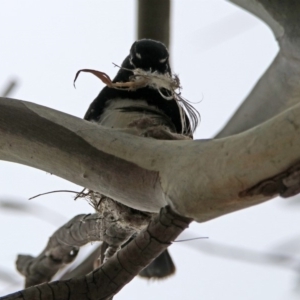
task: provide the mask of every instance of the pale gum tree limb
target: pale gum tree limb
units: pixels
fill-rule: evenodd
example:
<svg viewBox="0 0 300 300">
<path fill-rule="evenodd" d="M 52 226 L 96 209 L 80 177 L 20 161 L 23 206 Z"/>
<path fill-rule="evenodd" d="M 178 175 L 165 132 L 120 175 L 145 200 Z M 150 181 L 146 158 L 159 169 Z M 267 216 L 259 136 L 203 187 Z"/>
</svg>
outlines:
<svg viewBox="0 0 300 300">
<path fill-rule="evenodd" d="M 288 196 L 299 192 L 299 127 L 300 105 L 296 105 L 260 126 L 238 135 L 214 141 L 176 141 L 171 142 L 148 140 L 127 135 L 117 131 L 96 127 L 70 116 L 25 102 L 9 101 L 2 99 L 0 103 L 0 158 L 32 166 L 52 173 L 112 197 L 118 201 L 139 209 L 156 212 L 162 206 L 168 203 L 180 214 L 194 218 L 198 221 L 205 221 L 221 215 L 265 201 L 278 194 Z M 299 101 L 297 88 L 298 78 L 297 67 L 293 69 L 294 64 L 298 63 L 297 49 L 295 39 L 290 39 L 292 30 L 289 34 L 281 37 L 281 45 L 285 45 L 283 55 L 271 68 L 268 77 L 263 77 L 254 91 L 259 101 L 252 105 L 254 113 L 245 121 L 253 119 L 247 126 L 251 127 L 265 120 Z M 261 108 L 257 108 L 257 104 L 263 101 L 270 101 L 269 97 L 274 97 L 273 101 L 280 104 L 271 114 L 259 116 Z M 242 117 L 232 128 L 238 132 L 246 128 L 241 129 Z M 76 281 L 76 285 L 81 286 L 84 281 Z M 39 299 L 39 289 L 34 289 Z M 257 122 L 256 115 L 262 119 Z M 267 8 L 266 1 L 261 1 Z M 288 76 L 284 77 L 284 70 Z"/>
<path fill-rule="evenodd" d="M 0 98 L 0 159 L 28 165 L 48 172 L 105 195 L 135 209 L 153 212 L 158 212 L 161 207 L 169 205 L 179 214 L 202 222 L 244 208 L 261 203 L 281 193 L 286 193 L 284 186 L 289 184 L 279 183 L 271 188 L 270 181 L 267 185 L 272 191 L 263 190 L 258 186 L 255 191 L 244 192 L 267 179 L 272 178 L 294 166 L 300 161 L 300 104 L 297 105 L 259 126 L 240 134 L 217 140 L 175 141 L 167 141 L 138 137 L 112 129 L 108 129 L 60 112 L 28 102 Z M 297 188 L 297 183 L 292 189 Z"/>
<path fill-rule="evenodd" d="M 300 92 L 300 56 L 299 25 L 300 3 L 293 1 L 281 1 L 275 0 L 271 1 L 265 0 L 232 0 L 232 2 L 242 7 L 255 15 L 264 21 L 272 30 L 279 44 L 280 50 L 276 57 L 266 72 L 259 80 L 253 89 L 225 126 L 216 137 L 219 138 L 238 133 L 260 124 L 299 102 Z"/>
</svg>

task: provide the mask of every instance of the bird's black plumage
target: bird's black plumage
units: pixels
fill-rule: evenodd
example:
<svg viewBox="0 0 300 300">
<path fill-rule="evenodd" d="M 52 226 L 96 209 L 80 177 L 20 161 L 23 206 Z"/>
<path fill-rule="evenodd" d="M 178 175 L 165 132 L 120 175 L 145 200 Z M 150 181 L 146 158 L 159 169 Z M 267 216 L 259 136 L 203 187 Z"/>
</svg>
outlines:
<svg viewBox="0 0 300 300">
<path fill-rule="evenodd" d="M 134 91 L 116 89 L 105 86 L 90 106 L 83 119 L 91 121 L 98 121 L 101 125 L 108 126 L 101 119 L 105 111 L 112 102 L 119 102 L 118 106 L 112 109 L 125 112 L 144 111 L 145 114 L 162 115 L 165 121 L 169 121 L 167 125 L 172 125 L 170 129 L 177 133 L 189 134 L 189 121 L 186 115 L 184 115 L 185 121 L 185 128 L 183 128 L 183 124 L 178 105 L 175 99 L 169 100 L 164 99 L 157 89 L 149 87 L 140 88 Z M 112 82 L 128 82 L 133 74 L 130 70 L 139 68 L 146 71 L 155 72 L 171 75 L 171 69 L 169 63 L 169 54 L 167 49 L 163 43 L 151 40 L 146 39 L 135 42 L 130 49 L 130 53 L 124 60 L 119 71 Z M 128 99 L 133 100 L 130 105 L 126 105 L 125 102 L 121 103 L 122 99 Z M 110 124 L 110 127 L 117 127 Z M 118 118 L 122 115 L 121 113 Z"/>
<path fill-rule="evenodd" d="M 175 99 L 167 100 L 155 89 L 151 87 L 147 87 L 139 88 L 133 91 L 112 88 L 105 86 L 90 106 L 84 117 L 85 120 L 96 122 L 104 126 L 118 128 L 124 128 L 132 122 L 140 118 L 147 117 L 157 121 L 158 125 L 163 124 L 172 132 L 190 135 L 189 120 L 185 113 L 182 119 L 178 105 Z M 159 42 L 147 39 L 143 39 L 135 42 L 130 49 L 130 53 L 123 62 L 119 71 L 112 82 L 128 82 L 133 74 L 132 70 L 136 69 L 163 74 L 166 74 L 171 77 L 172 75 L 169 63 L 169 53 L 165 45 Z M 175 267 L 170 256 L 166 250 L 160 256 L 141 272 L 140 276 L 151 278 L 161 278 L 166 277 L 174 273 Z M 104 242 L 103 249 L 108 246 Z"/>
</svg>

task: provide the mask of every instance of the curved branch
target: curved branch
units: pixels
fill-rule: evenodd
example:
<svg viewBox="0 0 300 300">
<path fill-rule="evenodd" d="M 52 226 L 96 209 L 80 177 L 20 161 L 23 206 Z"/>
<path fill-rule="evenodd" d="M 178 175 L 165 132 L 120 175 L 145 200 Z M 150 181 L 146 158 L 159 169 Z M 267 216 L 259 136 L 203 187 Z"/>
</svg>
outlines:
<svg viewBox="0 0 300 300">
<path fill-rule="evenodd" d="M 123 133 L 117 130 L 105 128 L 48 108 L 27 102 L 0 98 L 0 159 L 28 165 L 49 172 L 112 198 L 128 206 L 140 210 L 156 212 L 165 204 L 169 204 L 180 214 L 202 222 L 230 212 L 263 202 L 290 188 L 284 182 L 285 178 L 297 173 L 297 169 L 290 172 L 286 172 L 300 160 L 300 108 L 299 104 L 261 125 L 241 134 L 218 140 L 178 141 L 165 141 L 139 137 Z M 277 181 L 278 188 L 267 194 L 258 188 L 250 193 L 245 191 L 278 174 L 282 174 Z"/>
<path fill-rule="evenodd" d="M 281 50 L 271 65 L 253 89 L 245 101 L 241 105 L 220 133 L 215 137 L 219 138 L 242 132 L 255 126 L 271 118 L 299 102 L 300 90 L 299 86 L 300 76 L 300 55 L 292 45 L 285 45 L 285 51 Z M 280 42 L 287 44 L 288 42 L 285 38 Z"/>
<path fill-rule="evenodd" d="M 299 17 L 300 11 L 300 2 L 290 0 L 284 1 L 276 0 L 272 1 L 266 0 L 232 0 L 232 2 L 255 14 L 270 26 L 278 41 L 280 47 L 280 51 L 271 65 L 242 104 L 234 114 L 226 125 L 217 136 L 218 138 L 227 136 L 238 133 L 253 127 L 265 121 L 299 102 L 300 88 L 299 89 L 300 71 L 300 39 L 299 41 L 300 27 Z"/>
<path fill-rule="evenodd" d="M 227 0 L 246 10 L 256 16 L 263 21 L 270 27 L 274 34 L 276 38 L 277 38 L 281 37 L 284 33 L 284 29 L 283 28 L 278 21 L 275 20 L 268 10 L 265 9 L 263 5 L 259 1 L 255 0 Z"/>
</svg>

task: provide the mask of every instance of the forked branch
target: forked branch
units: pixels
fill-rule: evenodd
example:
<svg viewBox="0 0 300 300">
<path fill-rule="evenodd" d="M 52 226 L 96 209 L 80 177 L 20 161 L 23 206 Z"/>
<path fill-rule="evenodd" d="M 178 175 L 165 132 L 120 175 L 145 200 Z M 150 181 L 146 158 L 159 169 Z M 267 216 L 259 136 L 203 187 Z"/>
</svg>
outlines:
<svg viewBox="0 0 300 300">
<path fill-rule="evenodd" d="M 79 300 L 102 300 L 107 299 L 114 295 L 119 291 L 156 257 L 170 245 L 183 230 L 187 228 L 192 219 L 186 218 L 178 215 L 171 210 L 169 206 L 161 209 L 160 214 L 150 222 L 147 228 L 142 231 L 133 241 L 128 244 L 99 268 L 91 273 L 83 277 L 62 281 L 47 283 L 32 287 L 0 298 L 2 300 L 56 300 L 60 299 Z"/>
<path fill-rule="evenodd" d="M 78 215 L 56 231 L 50 238 L 46 248 L 36 258 L 28 255 L 19 255 L 16 263 L 18 271 L 25 276 L 26 281 L 25 288 L 45 282 L 49 282 L 59 269 L 67 264 L 72 262 L 76 257 L 80 247 L 90 242 L 99 241 L 105 242 L 109 245 L 107 257 L 112 254 L 117 250 L 134 235 L 146 227 L 152 216 L 134 210 L 119 204 L 108 198 L 102 197 L 97 204 L 98 213 L 85 215 Z"/>
</svg>

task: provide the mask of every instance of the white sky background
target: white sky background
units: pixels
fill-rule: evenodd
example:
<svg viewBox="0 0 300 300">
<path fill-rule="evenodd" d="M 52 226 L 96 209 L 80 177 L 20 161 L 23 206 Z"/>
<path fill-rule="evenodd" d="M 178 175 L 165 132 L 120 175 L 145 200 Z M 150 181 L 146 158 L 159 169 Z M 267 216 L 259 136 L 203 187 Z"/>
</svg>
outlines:
<svg viewBox="0 0 300 300">
<path fill-rule="evenodd" d="M 102 83 L 90 74 L 81 74 L 77 82 L 77 89 L 73 89 L 73 79 L 76 71 L 82 68 L 91 68 L 101 70 L 113 77 L 117 71 L 111 63 L 121 64 L 135 38 L 136 27 L 136 1 L 106 1 L 22 1 L 1 0 L 0 8 L 0 93 L 9 79 L 17 78 L 19 85 L 12 97 L 41 104 L 79 117 L 83 116 L 89 105 L 103 87 Z M 117 295 L 114 299 L 203 299 L 207 300 L 224 299 L 236 300 L 269 299 L 298 299 L 299 278 L 292 268 L 263 264 L 259 265 L 212 255 L 204 249 L 215 243 L 239 247 L 264 253 L 271 252 L 295 255 L 299 252 L 294 243 L 299 235 L 299 206 L 293 205 L 295 201 L 279 199 L 242 211 L 238 212 L 201 224 L 193 223 L 187 233 L 192 237 L 207 236 L 210 239 L 173 244 L 170 251 L 177 267 L 176 275 L 164 281 L 150 282 L 136 278 Z M 200 102 L 196 105 L 201 114 L 201 122 L 195 138 L 211 138 L 220 130 L 276 55 L 278 48 L 271 32 L 263 23 L 228 2 L 219 0 L 186 1 L 174 0 L 172 10 L 172 34 L 170 51 L 173 71 L 179 74 L 183 88 L 182 95 L 191 101 Z M 48 238 L 58 227 L 77 214 L 93 212 L 91 208 L 84 200 L 73 201 L 72 194 L 55 194 L 28 201 L 29 197 L 43 192 L 62 189 L 78 190 L 82 188 L 55 176 L 24 166 L 0 161 L 0 200 L 17 200 L 37 213 L 32 215 L 0 208 L 0 296 L 21 288 L 22 278 L 15 271 L 14 262 L 18 253 L 37 255 L 44 247 Z M 13 286 L 2 278 L 1 272 L 9 272 L 17 283 Z M 285 246 L 289 240 L 293 247 Z"/>
</svg>

